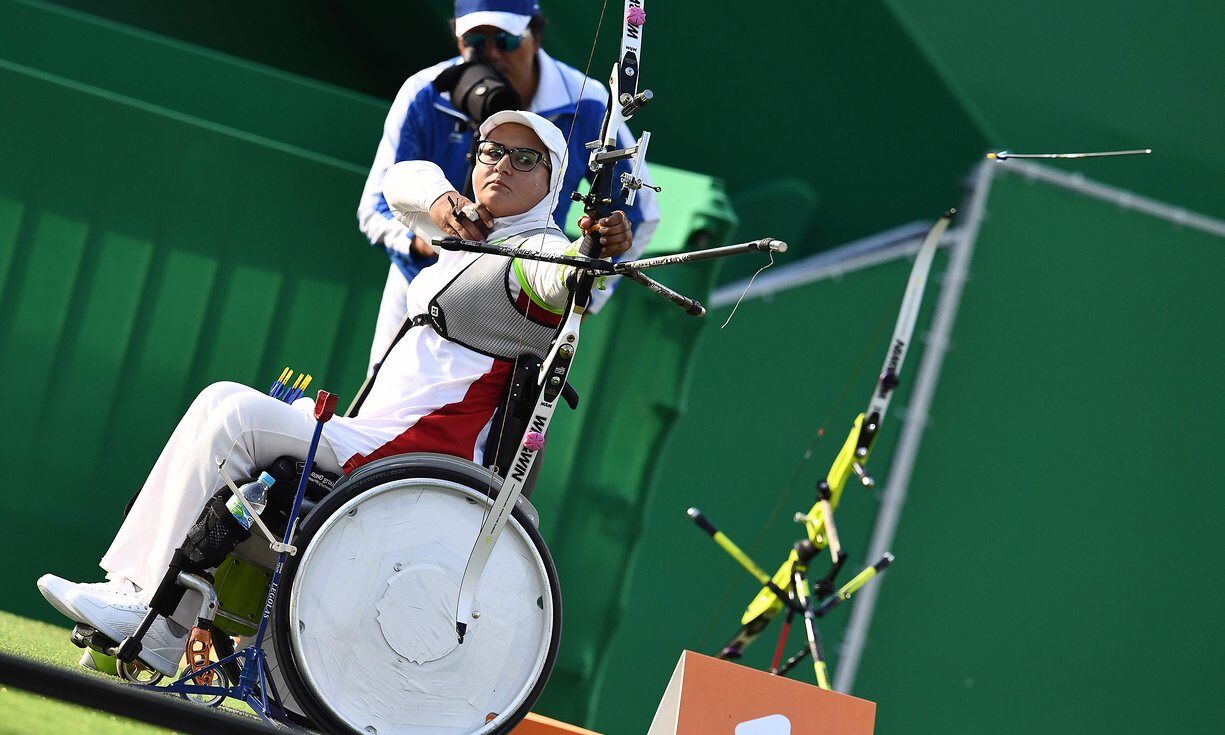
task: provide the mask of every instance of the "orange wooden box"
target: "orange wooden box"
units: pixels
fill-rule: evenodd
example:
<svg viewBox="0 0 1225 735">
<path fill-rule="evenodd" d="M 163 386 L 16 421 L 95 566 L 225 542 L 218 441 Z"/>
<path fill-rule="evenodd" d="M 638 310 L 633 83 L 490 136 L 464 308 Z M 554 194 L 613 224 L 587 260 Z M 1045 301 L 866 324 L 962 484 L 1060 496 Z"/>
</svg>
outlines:
<svg viewBox="0 0 1225 735">
<path fill-rule="evenodd" d="M 647 735 L 803 735 L 827 733 L 841 735 L 873 735 L 876 704 L 871 702 L 685 650 L 670 681 Z"/>
</svg>

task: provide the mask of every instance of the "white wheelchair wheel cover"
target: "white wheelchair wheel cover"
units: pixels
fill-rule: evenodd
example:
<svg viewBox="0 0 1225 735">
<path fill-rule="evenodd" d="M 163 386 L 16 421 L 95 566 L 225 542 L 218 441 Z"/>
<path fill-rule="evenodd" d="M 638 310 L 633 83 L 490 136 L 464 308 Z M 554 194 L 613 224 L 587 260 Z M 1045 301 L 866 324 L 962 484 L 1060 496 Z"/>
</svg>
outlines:
<svg viewBox="0 0 1225 735">
<path fill-rule="evenodd" d="M 324 520 L 303 553 L 289 591 L 289 637 L 297 669 L 318 703 L 355 731 L 391 735 L 464 735 L 493 732 L 525 702 L 545 667 L 554 626 L 554 602 L 544 561 L 518 520 L 512 517 L 492 554 L 476 598 L 480 617 L 470 625 L 464 643 L 458 646 L 454 626 L 459 581 L 490 501 L 484 494 L 456 482 L 417 477 L 390 481 L 354 496 Z"/>
</svg>

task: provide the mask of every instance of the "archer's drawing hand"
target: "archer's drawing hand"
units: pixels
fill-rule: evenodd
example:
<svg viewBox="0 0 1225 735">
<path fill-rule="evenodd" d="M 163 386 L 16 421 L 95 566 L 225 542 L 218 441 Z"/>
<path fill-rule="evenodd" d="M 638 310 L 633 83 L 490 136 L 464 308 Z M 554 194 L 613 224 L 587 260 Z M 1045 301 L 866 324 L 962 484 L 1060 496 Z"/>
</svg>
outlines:
<svg viewBox="0 0 1225 735">
<path fill-rule="evenodd" d="M 578 225 L 585 234 L 597 233 L 602 248 L 600 253 L 602 258 L 613 258 L 629 250 L 632 246 L 633 234 L 628 220 L 623 211 L 618 210 L 606 217 L 593 222 L 592 218 L 586 215 L 581 216 Z"/>
<path fill-rule="evenodd" d="M 483 241 L 493 227 L 493 217 L 486 208 L 452 190 L 436 199 L 430 207 L 429 214 L 431 219 L 444 233 L 470 240 Z M 476 215 L 475 219 L 470 218 L 469 211 Z"/>
</svg>

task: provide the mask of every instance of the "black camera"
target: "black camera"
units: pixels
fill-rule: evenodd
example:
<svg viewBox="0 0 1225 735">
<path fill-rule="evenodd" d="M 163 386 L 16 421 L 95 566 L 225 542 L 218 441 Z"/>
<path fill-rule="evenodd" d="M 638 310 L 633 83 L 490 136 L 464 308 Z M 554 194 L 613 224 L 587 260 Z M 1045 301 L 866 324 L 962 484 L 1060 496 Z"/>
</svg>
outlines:
<svg viewBox="0 0 1225 735">
<path fill-rule="evenodd" d="M 520 96 L 502 74 L 475 55 L 468 55 L 463 63 L 450 67 L 438 75 L 433 83 L 436 90 L 450 93 L 452 105 L 459 111 L 467 115 L 476 127 L 498 111 L 521 109 L 522 103 Z"/>
</svg>

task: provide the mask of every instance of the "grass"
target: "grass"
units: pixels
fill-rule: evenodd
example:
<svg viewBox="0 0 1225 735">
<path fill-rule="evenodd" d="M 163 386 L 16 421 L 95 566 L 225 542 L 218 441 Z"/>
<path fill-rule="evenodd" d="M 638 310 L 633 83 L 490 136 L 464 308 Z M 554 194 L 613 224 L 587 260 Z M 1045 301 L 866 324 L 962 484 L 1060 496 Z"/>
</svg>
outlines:
<svg viewBox="0 0 1225 735">
<path fill-rule="evenodd" d="M 0 735 L 169 735 L 173 735 L 173 731 L 110 714 L 36 695 L 14 688 L 0 685 Z M 77 666 L 83 651 L 69 642 L 70 629 L 28 619 L 0 610 L 0 651 L 13 655 L 87 675 L 114 680 L 111 676 Z M 225 706 L 253 716 L 252 711 L 244 703 L 226 701 Z"/>
<path fill-rule="evenodd" d="M 113 715 L 62 702 L 0 685 L 0 735 L 156 735 L 169 735 L 171 731 Z M 0 650 L 32 660 L 97 676 L 106 676 L 77 667 L 82 652 L 68 641 L 69 629 L 27 619 L 0 611 Z"/>
</svg>

